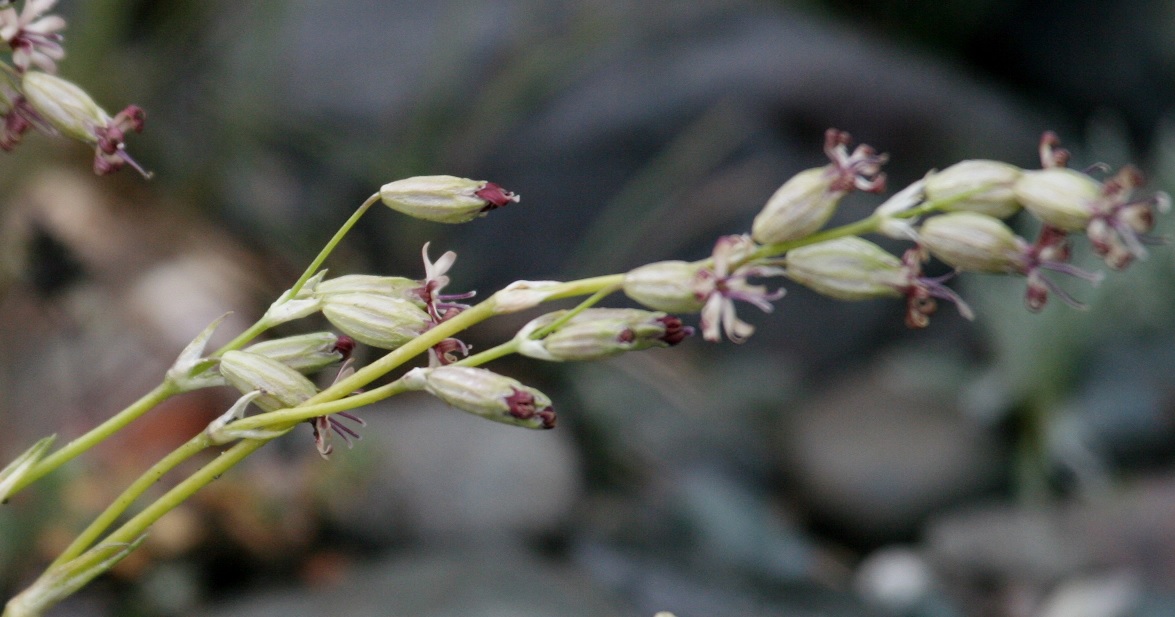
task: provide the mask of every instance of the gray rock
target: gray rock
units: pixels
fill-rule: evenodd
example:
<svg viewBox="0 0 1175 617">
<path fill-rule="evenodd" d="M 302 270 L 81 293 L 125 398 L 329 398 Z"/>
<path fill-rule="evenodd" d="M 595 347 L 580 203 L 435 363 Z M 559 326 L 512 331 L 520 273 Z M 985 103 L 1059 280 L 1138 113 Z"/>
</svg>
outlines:
<svg viewBox="0 0 1175 617">
<path fill-rule="evenodd" d="M 506 543 L 417 552 L 355 569 L 339 585 L 325 589 L 296 588 L 259 594 L 237 600 L 197 614 L 209 617 L 318 617 L 322 615 L 444 617 L 616 617 L 622 614 L 615 600 L 580 574 L 565 566 L 535 557 Z"/>
<path fill-rule="evenodd" d="M 441 537 L 483 537 L 487 534 L 533 534 L 553 531 L 565 523 L 581 491 L 577 454 L 566 431 L 534 431 L 493 423 L 447 406 L 431 398 L 414 393 L 360 412 L 369 425 L 362 432 L 365 439 L 350 452 L 340 452 L 337 456 L 358 455 L 371 458 L 373 467 L 363 472 L 363 485 L 338 495 L 329 502 L 337 522 L 363 537 L 386 540 L 407 533 Z"/>
<path fill-rule="evenodd" d="M 959 377 L 942 370 L 950 364 L 939 356 L 914 350 L 907 354 L 885 356 L 871 367 L 847 375 L 794 413 L 786 413 L 780 437 L 782 472 L 794 481 L 814 515 L 860 540 L 884 540 L 911 533 L 927 513 L 994 487 L 1000 476 L 1000 449 L 984 428 L 958 411 L 951 392 Z M 921 355 L 937 358 L 935 365 L 920 360 Z"/>
</svg>

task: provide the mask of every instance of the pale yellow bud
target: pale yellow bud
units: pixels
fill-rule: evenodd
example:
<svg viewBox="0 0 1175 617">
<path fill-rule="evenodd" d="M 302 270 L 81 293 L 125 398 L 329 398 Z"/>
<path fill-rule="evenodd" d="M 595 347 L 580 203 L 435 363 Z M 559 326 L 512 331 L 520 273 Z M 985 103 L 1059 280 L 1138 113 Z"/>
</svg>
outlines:
<svg viewBox="0 0 1175 617">
<path fill-rule="evenodd" d="M 785 276 L 819 293 L 841 300 L 862 300 L 881 297 L 897 297 L 902 295 L 901 290 L 910 284 L 901 259 L 869 241 L 853 236 L 826 241 L 791 250 L 786 255 Z"/>
<path fill-rule="evenodd" d="M 384 204 L 393 209 L 413 217 L 440 223 L 463 223 L 485 215 L 488 211 L 519 200 L 518 196 L 493 183 L 443 175 L 415 177 L 396 181 L 384 185 L 379 192 Z"/>
<path fill-rule="evenodd" d="M 941 171 L 931 174 L 925 179 L 924 192 L 928 201 L 945 201 L 958 198 L 943 207 L 948 211 L 968 211 L 980 213 L 1003 219 L 1017 212 L 1020 207 L 1013 188 L 1023 171 L 1014 165 L 992 160 L 967 160 L 955 164 Z"/>
<path fill-rule="evenodd" d="M 675 313 L 695 313 L 701 310 L 703 303 L 697 296 L 694 290 L 695 277 L 700 268 L 698 264 L 677 260 L 652 263 L 629 271 L 625 276 L 623 287 L 624 293 L 633 300 L 651 309 Z"/>
<path fill-rule="evenodd" d="M 220 371 L 229 383 L 243 393 L 258 391 L 263 393 L 253 401 L 255 405 L 267 411 L 293 407 L 297 406 L 316 394 L 317 390 L 313 383 L 300 373 L 276 360 L 256 353 L 235 350 L 226 352 L 222 357 L 220 363 Z"/>
<path fill-rule="evenodd" d="M 360 342 L 383 349 L 395 349 L 420 335 L 430 324 L 430 316 L 414 302 L 405 299 L 366 293 L 330 294 L 323 299 L 322 314 L 338 329 Z"/>
<path fill-rule="evenodd" d="M 830 219 L 847 190 L 833 190 L 833 184 L 838 177 L 832 165 L 820 168 L 808 169 L 797 174 L 785 183 L 770 197 L 762 211 L 755 217 L 752 228 L 752 239 L 761 244 L 778 243 L 805 237 L 819 230 Z"/>
<path fill-rule="evenodd" d="M 1026 242 L 1020 238 L 1001 220 L 987 215 L 970 212 L 955 212 L 932 217 L 922 224 L 919 234 L 922 244 L 935 256 L 952 267 L 962 270 L 991 273 L 1021 273 L 1025 271 L 1025 255 L 1028 248 Z"/>
<path fill-rule="evenodd" d="M 1033 171 L 1026 171 L 1014 186 L 1016 197 L 1025 208 L 1044 223 L 1065 231 L 1080 231 L 1085 229 L 1091 219 L 1095 204 L 1103 197 L 1102 184 L 1085 174 L 1062 166 Z"/>
</svg>

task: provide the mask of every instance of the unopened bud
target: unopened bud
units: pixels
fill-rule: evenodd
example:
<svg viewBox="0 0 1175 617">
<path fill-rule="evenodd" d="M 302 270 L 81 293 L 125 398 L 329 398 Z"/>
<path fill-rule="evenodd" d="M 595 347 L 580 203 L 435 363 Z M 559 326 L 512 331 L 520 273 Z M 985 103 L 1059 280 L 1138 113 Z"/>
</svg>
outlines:
<svg viewBox="0 0 1175 617">
<path fill-rule="evenodd" d="M 922 244 L 935 256 L 947 264 L 960 270 L 990 273 L 1024 273 L 1026 266 L 1024 258 L 1028 248 L 1027 244 L 999 219 L 987 215 L 971 212 L 954 212 L 929 218 L 922 224 L 919 233 Z"/>
<path fill-rule="evenodd" d="M 1094 210 L 1094 206 L 1103 195 L 1102 184 L 1085 174 L 1065 167 L 1053 167 L 1045 169 L 1024 172 L 1014 187 L 1016 197 L 1025 208 L 1045 224 L 1066 231 L 1079 231 L 1086 229 Z"/>
<path fill-rule="evenodd" d="M 565 315 L 567 311 L 559 311 L 542 316 L 530 322 L 516 335 L 521 355 L 549 361 L 578 361 L 599 359 L 629 351 L 675 345 L 692 333 L 692 328 L 683 326 L 679 318 L 660 312 L 653 312 L 636 309 L 601 309 L 586 309 L 575 316 L 552 333 L 541 339 L 530 339 L 532 333 L 553 323 Z"/>
<path fill-rule="evenodd" d="M 97 139 L 96 129 L 109 125 L 111 118 L 80 86 L 51 74 L 35 71 L 28 71 L 23 77 L 22 86 L 26 99 L 45 121 L 66 136 L 89 143 L 95 143 Z"/>
<path fill-rule="evenodd" d="M 697 313 L 703 306 L 703 301 L 697 297 L 694 288 L 695 278 L 701 266 L 695 263 L 674 260 L 658 262 L 639 267 L 628 272 L 625 276 L 623 287 L 624 293 L 633 300 L 651 309 L 674 313 Z"/>
<path fill-rule="evenodd" d="M 301 373 L 311 373 L 341 361 L 347 356 L 340 347 L 345 346 L 347 337 L 342 337 L 332 332 L 315 332 L 256 343 L 247 347 L 245 351 L 265 356 Z"/>
<path fill-rule="evenodd" d="M 220 363 L 220 371 L 230 384 L 243 393 L 258 391 L 263 393 L 252 402 L 260 408 L 269 411 L 297 406 L 316 394 L 318 389 L 307 378 L 293 369 L 271 358 L 251 351 L 227 351 L 222 357 Z"/>
<path fill-rule="evenodd" d="M 513 379 L 499 375 L 487 369 L 457 366 L 439 366 L 441 367 L 413 369 L 402 378 L 405 384 L 412 388 L 424 390 L 456 408 L 478 415 L 493 421 L 535 429 L 541 428 L 546 429 L 555 428 L 556 416 L 550 399 L 544 394 Z"/>
<path fill-rule="evenodd" d="M 942 208 L 947 211 L 968 211 L 980 213 L 1003 219 L 1017 212 L 1020 207 L 1013 188 L 1023 171 L 1014 165 L 992 160 L 966 160 L 929 175 L 925 181 L 924 192 L 927 200 L 949 202 Z"/>
<path fill-rule="evenodd" d="M 421 176 L 395 181 L 384 185 L 379 192 L 384 204 L 393 209 L 416 218 L 443 223 L 463 223 L 485 215 L 489 211 L 519 200 L 519 196 L 493 183 L 442 175 L 434 176 Z"/>
<path fill-rule="evenodd" d="M 820 168 L 808 169 L 797 174 L 787 181 L 770 197 L 762 211 L 755 217 L 752 228 L 752 238 L 757 242 L 764 244 L 778 243 L 805 237 L 819 230 L 831 217 L 840 201 L 847 193 L 847 189 L 833 188 L 838 176 L 833 165 Z"/>
<path fill-rule="evenodd" d="M 421 282 L 403 277 L 370 275 L 362 274 L 351 274 L 325 280 L 318 284 L 315 290 L 315 295 L 322 297 L 333 295 L 351 293 L 360 293 L 373 294 L 412 300 L 422 307 L 424 304 L 418 292 L 422 287 Z"/>
<path fill-rule="evenodd" d="M 785 276 L 817 292 L 837 299 L 852 301 L 884 297 L 898 297 L 909 283 L 902 260 L 873 243 L 858 237 L 852 236 L 822 242 L 790 250 L 785 257 L 786 263 Z"/>
<path fill-rule="evenodd" d="M 323 315 L 338 329 L 362 343 L 383 349 L 395 349 L 420 335 L 430 324 L 430 316 L 416 304 L 406 299 L 366 293 L 331 294 L 324 298 Z"/>
<path fill-rule="evenodd" d="M 505 314 L 530 309 L 545 301 L 557 291 L 563 287 L 563 283 L 556 281 L 531 281 L 520 280 L 511 283 L 493 295 L 494 311 L 499 314 Z"/>
</svg>

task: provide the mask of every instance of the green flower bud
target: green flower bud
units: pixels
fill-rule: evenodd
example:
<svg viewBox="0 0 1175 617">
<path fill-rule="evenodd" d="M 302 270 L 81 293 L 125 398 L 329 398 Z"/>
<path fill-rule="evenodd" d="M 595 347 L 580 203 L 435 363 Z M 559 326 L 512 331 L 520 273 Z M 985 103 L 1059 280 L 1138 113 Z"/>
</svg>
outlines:
<svg viewBox="0 0 1175 617">
<path fill-rule="evenodd" d="M 935 256 L 952 267 L 962 270 L 990 273 L 1022 273 L 1026 270 L 1025 258 L 1028 248 L 1027 244 L 999 219 L 983 214 L 968 212 L 955 212 L 932 217 L 923 223 L 919 232 L 921 243 Z"/>
<path fill-rule="evenodd" d="M 346 359 L 338 335 L 332 332 L 316 332 L 260 342 L 246 347 L 245 351 L 265 356 L 301 373 L 311 373 Z"/>
<path fill-rule="evenodd" d="M 431 368 L 415 368 L 402 378 L 405 384 L 412 388 L 426 391 L 456 408 L 472 413 L 493 421 L 534 429 L 553 429 L 557 419 L 550 399 L 544 394 L 513 379 L 496 374 L 486 369 L 451 365 Z"/>
<path fill-rule="evenodd" d="M 422 288 L 422 282 L 402 277 L 356 274 L 352 274 L 325 280 L 318 284 L 314 292 L 316 296 L 323 297 L 330 295 L 353 293 L 365 293 L 400 298 L 413 301 L 423 308 L 424 303 L 417 291 Z"/>
<path fill-rule="evenodd" d="M 316 394 L 318 389 L 307 378 L 293 369 L 271 358 L 251 351 L 227 351 L 222 357 L 220 363 L 220 371 L 230 384 L 243 393 L 258 391 L 263 393 L 252 402 L 265 411 L 272 411 L 297 406 Z"/>
<path fill-rule="evenodd" d="M 395 349 L 420 335 L 430 324 L 430 315 L 414 303 L 405 299 L 367 293 L 330 294 L 324 298 L 323 315 L 338 329 L 360 342 L 383 349 Z"/>
<path fill-rule="evenodd" d="M 933 173 L 926 178 L 923 192 L 929 201 L 949 200 L 965 193 L 972 193 L 944 207 L 948 211 L 968 211 L 980 213 L 1003 219 L 1017 212 L 1020 207 L 1013 188 L 1023 171 L 1014 165 L 992 160 L 967 160 L 955 164 L 939 172 Z"/>
<path fill-rule="evenodd" d="M 633 300 L 651 309 L 675 313 L 695 313 L 701 310 L 703 303 L 697 296 L 694 289 L 695 278 L 701 266 L 694 263 L 674 260 L 658 262 L 639 267 L 628 272 L 625 276 L 623 287 L 624 293 Z"/>
<path fill-rule="evenodd" d="M 1024 172 L 1014 187 L 1016 197 L 1025 208 L 1044 223 L 1065 231 L 1082 231 L 1086 229 L 1094 212 L 1094 206 L 1103 196 L 1103 185 L 1084 173 L 1061 167 Z"/>
<path fill-rule="evenodd" d="M 518 353 L 529 357 L 552 361 L 575 361 L 600 359 L 628 351 L 675 345 L 692 333 L 692 328 L 683 326 L 680 319 L 660 312 L 653 312 L 636 309 L 615 309 L 602 308 L 585 310 L 542 339 L 531 339 L 532 333 L 551 324 L 566 315 L 566 311 L 553 312 L 533 320 L 522 329 L 515 338 L 519 343 Z"/>
<path fill-rule="evenodd" d="M 89 143 L 96 142 L 95 129 L 109 125 L 112 119 L 83 89 L 73 83 L 51 74 L 35 71 L 25 73 L 22 82 L 22 88 L 28 101 L 43 119 L 66 136 Z"/>
<path fill-rule="evenodd" d="M 489 211 L 520 200 L 518 196 L 491 182 L 478 181 L 450 176 L 439 175 L 435 176 L 421 176 L 395 181 L 384 185 L 379 192 L 384 204 L 393 209 L 413 217 L 440 223 L 463 223 L 485 215 Z"/>
<path fill-rule="evenodd" d="M 873 243 L 858 237 L 852 236 L 822 242 L 791 250 L 785 256 L 786 263 L 785 276 L 817 292 L 837 299 L 852 301 L 883 297 L 898 297 L 903 295 L 902 290 L 909 286 L 909 277 L 901 259 Z"/>
<path fill-rule="evenodd" d="M 820 168 L 808 169 L 797 174 L 785 183 L 770 197 L 762 211 L 755 217 L 752 228 L 752 238 L 757 242 L 764 244 L 778 243 L 805 237 L 819 230 L 830 219 L 841 199 L 847 194 L 848 190 L 834 190 L 833 185 L 838 178 L 832 165 Z"/>
</svg>

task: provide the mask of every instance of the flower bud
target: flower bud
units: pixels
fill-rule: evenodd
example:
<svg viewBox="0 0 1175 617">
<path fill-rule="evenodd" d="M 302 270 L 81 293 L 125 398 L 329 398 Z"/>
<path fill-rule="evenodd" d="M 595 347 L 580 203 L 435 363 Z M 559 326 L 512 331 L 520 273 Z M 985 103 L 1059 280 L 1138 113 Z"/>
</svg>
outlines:
<svg viewBox="0 0 1175 617">
<path fill-rule="evenodd" d="M 112 118 L 81 88 L 75 84 L 51 74 L 35 71 L 28 71 L 23 77 L 22 88 L 28 101 L 43 119 L 56 129 L 66 136 L 89 143 L 94 143 L 96 139 L 95 132 L 97 128 L 106 126 Z"/>
<path fill-rule="evenodd" d="M 338 329 L 360 342 L 383 349 L 395 349 L 415 338 L 427 329 L 430 323 L 430 316 L 416 304 L 408 300 L 369 293 L 331 294 L 324 299 L 323 315 Z"/>
<path fill-rule="evenodd" d="M 318 389 L 307 378 L 293 369 L 271 358 L 252 352 L 235 350 L 226 352 L 222 357 L 220 363 L 220 371 L 230 384 L 243 393 L 258 391 L 263 393 L 252 402 L 260 408 L 269 411 L 297 406 L 316 394 Z"/>
<path fill-rule="evenodd" d="M 790 250 L 785 256 L 787 277 L 817 292 L 837 299 L 851 301 L 885 297 L 898 297 L 909 283 L 902 260 L 873 243 L 858 237 L 851 236 L 822 242 Z"/>
<path fill-rule="evenodd" d="M 402 378 L 409 387 L 426 391 L 456 408 L 478 415 L 490 420 L 535 429 L 540 428 L 549 429 L 555 426 L 556 416 L 550 399 L 544 394 L 513 379 L 496 374 L 486 369 L 460 366 L 442 366 L 433 368 L 415 368 Z"/>
<path fill-rule="evenodd" d="M 919 232 L 922 244 L 934 255 L 947 264 L 960 270 L 990 273 L 1021 273 L 1026 270 L 1025 257 L 1028 248 L 1027 244 L 999 219 L 983 214 L 971 212 L 955 212 L 932 217 L 923 223 Z"/>
<path fill-rule="evenodd" d="M 628 272 L 625 276 L 623 287 L 624 293 L 633 300 L 649 308 L 660 311 L 679 313 L 697 313 L 703 306 L 703 301 L 697 297 L 694 288 L 695 277 L 701 268 L 699 264 L 676 260 L 658 262 L 639 267 Z"/>
<path fill-rule="evenodd" d="M 533 281 L 519 280 L 511 283 L 493 295 L 493 305 L 495 313 L 500 314 L 512 313 L 532 308 L 545 301 L 564 286 L 560 281 Z"/>
<path fill-rule="evenodd" d="M 926 198 L 931 201 L 958 200 L 944 206 L 944 210 L 976 212 L 1003 219 L 1017 212 L 1020 208 L 1013 187 L 1023 171 L 1014 165 L 992 160 L 966 160 L 930 175 L 925 179 L 924 191 Z"/>
<path fill-rule="evenodd" d="M 347 343 L 347 337 L 342 337 L 332 332 L 316 332 L 260 342 L 247 347 L 245 351 L 265 356 L 301 373 L 311 373 L 343 360 L 345 356 L 343 348 Z"/>
<path fill-rule="evenodd" d="M 314 295 L 322 297 L 332 295 L 351 293 L 366 293 L 400 298 L 413 301 L 423 308 L 424 304 L 418 291 L 422 287 L 421 282 L 403 277 L 385 276 L 358 274 L 351 274 L 328 279 L 317 284 Z"/>
<path fill-rule="evenodd" d="M 1103 195 L 1102 184 L 1085 174 L 1062 166 L 1024 172 L 1014 187 L 1016 197 L 1025 208 L 1044 223 L 1065 231 L 1077 231 L 1085 229 L 1094 211 L 1094 206 Z"/>
<path fill-rule="evenodd" d="M 692 328 L 684 327 L 678 318 L 661 313 L 634 309 L 615 309 L 602 308 L 585 310 L 542 339 L 530 339 L 532 333 L 551 324 L 566 315 L 566 311 L 553 312 L 533 320 L 522 329 L 515 338 L 519 343 L 518 353 L 529 357 L 552 361 L 575 361 L 600 359 L 624 352 L 675 345 L 692 333 Z"/>
<path fill-rule="evenodd" d="M 379 193 L 384 204 L 393 209 L 413 217 L 440 223 L 463 223 L 485 215 L 489 211 L 519 200 L 519 196 L 493 183 L 466 179 L 452 176 L 437 175 L 433 176 L 421 176 L 395 181 L 384 185 Z"/>
<path fill-rule="evenodd" d="M 752 236 L 755 241 L 764 244 L 778 243 L 805 237 L 819 230 L 831 217 L 840 201 L 849 191 L 833 189 L 833 184 L 838 179 L 832 165 L 820 168 L 808 169 L 797 174 L 785 183 L 770 197 L 762 211 L 755 218 L 752 227 Z"/>
</svg>

